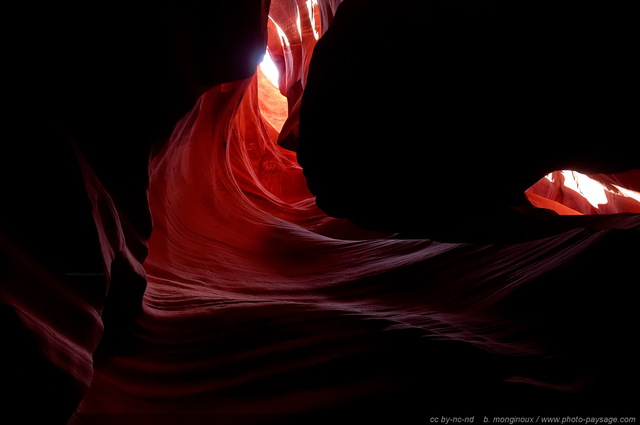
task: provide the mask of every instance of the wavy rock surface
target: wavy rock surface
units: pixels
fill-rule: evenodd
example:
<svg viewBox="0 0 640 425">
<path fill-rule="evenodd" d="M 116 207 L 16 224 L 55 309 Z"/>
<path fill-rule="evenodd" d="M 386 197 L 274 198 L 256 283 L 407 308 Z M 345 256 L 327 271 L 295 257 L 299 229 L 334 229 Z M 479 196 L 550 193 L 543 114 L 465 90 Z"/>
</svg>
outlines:
<svg viewBox="0 0 640 425">
<path fill-rule="evenodd" d="M 503 168 L 489 168 L 483 149 L 454 176 L 441 186 L 432 179 L 392 181 L 413 145 L 407 142 L 401 154 L 375 151 L 389 137 L 410 136 L 424 117 L 405 103 L 430 80 L 399 77 L 418 64 L 395 61 L 394 54 L 406 58 L 423 39 L 423 22 L 475 22 L 476 17 L 516 16 L 499 3 L 469 9 L 465 1 L 426 7 L 422 2 L 322 1 L 309 9 L 306 1 L 182 2 L 171 7 L 83 10 L 85 20 L 72 19 L 64 5 L 37 13 L 15 9 L 13 28 L 31 31 L 33 44 L 7 52 L 16 69 L 6 152 L 14 166 L 3 168 L 1 317 L 6 340 L 0 359 L 6 423 L 20 423 L 38 417 L 41 423 L 79 425 L 148 425 L 324 423 L 338 420 L 425 423 L 433 416 L 575 414 L 635 415 L 638 348 L 634 343 L 638 320 L 634 292 L 640 248 L 637 169 L 622 143 L 578 155 L 568 143 L 550 163 L 546 158 L 555 141 L 535 146 L 522 163 L 498 161 Z M 524 223 L 516 221 L 506 231 L 469 238 L 469 217 L 480 216 L 482 224 L 512 201 L 535 231 L 522 231 L 516 240 L 500 240 Z M 444 195 L 430 204 L 429 216 L 443 217 L 441 238 L 426 236 L 434 227 L 422 214 L 411 213 L 417 192 Z M 279 100 L 256 67 L 266 46 L 280 70 Z M 592 201 L 579 186 L 569 185 L 564 165 L 585 172 L 599 185 L 600 202 Z M 396 74 L 387 85 L 371 86 L 378 77 L 362 70 L 380 48 L 387 60 L 382 69 Z M 318 205 L 315 192 L 324 185 L 339 189 Z M 449 166 L 442 160 L 430 161 L 423 178 Z M 389 204 L 396 218 L 377 226 Z M 375 100 L 381 107 L 373 117 L 364 112 Z M 412 164 L 422 164 L 420 155 L 408 155 Z M 432 142 L 456 153 L 460 148 Z M 459 32 L 447 45 L 465 38 Z M 331 196 L 346 202 L 331 206 Z M 479 87 L 466 80 L 460 87 Z"/>
</svg>

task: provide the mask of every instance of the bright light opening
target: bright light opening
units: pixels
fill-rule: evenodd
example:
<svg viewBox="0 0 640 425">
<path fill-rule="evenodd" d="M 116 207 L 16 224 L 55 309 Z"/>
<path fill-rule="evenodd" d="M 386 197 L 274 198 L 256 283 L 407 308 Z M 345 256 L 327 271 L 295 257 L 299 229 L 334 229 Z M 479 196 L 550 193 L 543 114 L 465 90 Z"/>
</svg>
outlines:
<svg viewBox="0 0 640 425">
<path fill-rule="evenodd" d="M 613 190 L 608 188 L 603 184 L 591 178 L 587 175 L 571 170 L 561 170 L 564 180 L 564 186 L 577 192 L 587 200 L 593 207 L 597 209 L 608 202 L 607 192 L 611 192 L 615 195 L 620 195 L 640 202 L 640 193 L 617 185 L 611 185 Z M 553 173 L 549 173 L 546 177 L 549 181 L 553 181 Z"/>
<path fill-rule="evenodd" d="M 267 51 L 264 56 L 263 60 L 260 64 L 260 68 L 265 75 L 272 83 L 275 87 L 279 87 L 279 73 L 277 68 L 272 60 L 268 51 Z"/>
<path fill-rule="evenodd" d="M 605 205 L 608 201 L 606 194 L 606 188 L 599 182 L 582 173 L 570 170 L 562 170 L 561 172 L 564 177 L 564 185 L 569 188 L 577 192 L 587 200 L 594 208 L 598 209 L 600 205 Z"/>
<path fill-rule="evenodd" d="M 316 19 L 315 15 L 317 11 L 318 7 L 318 5 L 317 0 L 307 0 L 306 5 L 307 5 L 308 13 L 310 18 L 311 24 L 312 29 L 314 34 L 314 38 L 317 40 L 319 39 L 320 35 L 317 30 L 317 24 Z"/>
</svg>

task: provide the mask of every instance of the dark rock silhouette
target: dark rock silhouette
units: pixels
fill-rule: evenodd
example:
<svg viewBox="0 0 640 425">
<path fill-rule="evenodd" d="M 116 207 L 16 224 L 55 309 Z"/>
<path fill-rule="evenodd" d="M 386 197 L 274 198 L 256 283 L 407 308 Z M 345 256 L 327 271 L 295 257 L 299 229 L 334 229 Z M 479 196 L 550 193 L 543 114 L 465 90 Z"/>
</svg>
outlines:
<svg viewBox="0 0 640 425">
<path fill-rule="evenodd" d="M 516 7 L 506 3 L 322 0 L 309 15 L 306 1 L 165 1 L 153 6 L 63 3 L 6 5 L 4 132 L 0 226 L 1 424 L 162 425 L 360 422 L 427 423 L 430 417 L 473 415 L 477 424 L 483 416 L 566 414 L 635 415 L 638 372 L 636 287 L 640 220 L 634 198 L 611 192 L 610 214 L 568 217 L 532 207 L 522 192 L 546 172 L 564 167 L 602 173 L 599 181 L 639 191 L 637 174 L 610 174 L 639 166 L 630 150 L 635 134 L 624 99 L 635 97 L 632 29 L 635 17 L 631 8 L 585 2 L 530 2 Z M 279 91 L 287 95 L 289 117 L 280 136 L 263 120 L 256 67 L 268 42 L 286 72 Z M 560 184 L 547 192 L 549 205 L 561 205 Z M 266 37 L 279 34 L 267 12 L 291 42 Z"/>
<path fill-rule="evenodd" d="M 331 216 L 346 217 L 366 227 L 412 236 L 457 241 L 515 241 L 545 236 L 550 225 L 556 231 L 586 224 L 587 218 L 534 218 L 523 195 L 526 189 L 552 170 L 571 169 L 589 173 L 607 173 L 640 168 L 638 156 L 633 154 L 636 130 L 628 100 L 638 89 L 636 81 L 637 64 L 631 59 L 634 8 L 623 11 L 597 2 L 438 2 L 404 1 L 390 5 L 384 1 L 353 1 L 345 3 L 329 30 L 316 46 L 301 107 L 299 159 L 320 206 Z"/>
</svg>

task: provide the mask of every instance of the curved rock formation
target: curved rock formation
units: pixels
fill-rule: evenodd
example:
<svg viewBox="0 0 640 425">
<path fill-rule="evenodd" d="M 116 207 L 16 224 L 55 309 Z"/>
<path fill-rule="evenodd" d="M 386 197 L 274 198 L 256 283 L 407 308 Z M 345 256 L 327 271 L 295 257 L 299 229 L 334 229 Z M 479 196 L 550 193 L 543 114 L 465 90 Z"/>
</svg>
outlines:
<svg viewBox="0 0 640 425">
<path fill-rule="evenodd" d="M 564 414 L 634 415 L 638 349 L 634 342 L 638 318 L 634 293 L 640 247 L 639 182 L 635 157 L 628 155 L 610 120 L 625 118 L 613 112 L 583 135 L 601 132 L 617 142 L 595 145 L 597 157 L 553 140 L 532 145 L 519 162 L 498 161 L 479 147 L 465 159 L 457 146 L 432 141 L 429 148 L 455 156 L 456 174 L 440 159 L 416 155 L 413 134 L 426 123 L 422 109 L 408 106 L 416 94 L 430 90 L 414 52 L 424 41 L 424 18 L 441 30 L 477 21 L 477 17 L 519 16 L 509 24 L 522 33 L 523 13 L 484 3 L 473 9 L 465 2 L 424 2 L 250 0 L 211 2 L 167 2 L 153 8 L 57 5 L 41 9 L 9 8 L 11 34 L 32 36 L 6 50 L 11 68 L 5 154 L 0 242 L 2 253 L 0 308 L 4 336 L 0 359 L 3 394 L 2 424 L 28 422 L 73 425 L 154 425 L 316 423 L 339 420 L 426 423 L 431 417 L 473 415 L 478 422 L 485 416 Z M 512 236 L 511 232 L 474 234 L 467 218 L 480 217 L 481 224 L 512 205 L 538 227 Z M 256 68 L 267 45 L 281 72 L 279 91 L 286 100 L 286 116 L 275 117 L 283 103 Z M 586 172 L 601 191 L 595 202 L 561 170 L 565 168 Z M 467 47 L 466 58 L 488 37 L 504 43 L 490 48 L 495 56 L 509 43 L 494 26 Z M 460 137 L 472 132 L 434 106 L 435 127 L 449 123 Z M 455 80 L 444 70 L 452 91 L 486 91 L 486 86 Z M 366 72 L 367 56 L 382 49 L 387 62 L 377 72 Z M 429 193 L 440 197 L 429 204 L 430 222 L 412 208 Z M 460 42 L 466 33 L 454 32 L 437 54 L 453 55 L 445 48 Z M 471 121 L 486 132 L 494 125 L 479 115 Z M 522 119 L 500 129 L 521 135 Z M 393 78 L 387 84 L 375 79 L 380 71 Z M 443 239 L 423 236 L 437 227 Z M 602 13 L 602 22 L 626 18 Z M 501 141 L 489 151 L 506 152 Z M 600 152 L 615 161 L 602 164 Z M 527 116 L 504 108 L 513 118 Z"/>
</svg>

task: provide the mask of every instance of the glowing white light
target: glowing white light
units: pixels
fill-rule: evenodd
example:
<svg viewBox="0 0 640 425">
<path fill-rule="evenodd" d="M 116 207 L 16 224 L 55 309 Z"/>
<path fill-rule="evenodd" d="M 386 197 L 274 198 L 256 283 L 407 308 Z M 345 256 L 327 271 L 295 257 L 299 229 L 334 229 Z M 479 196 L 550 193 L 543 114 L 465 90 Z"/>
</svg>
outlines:
<svg viewBox="0 0 640 425">
<path fill-rule="evenodd" d="M 269 18 L 275 27 L 278 34 L 280 38 L 281 45 L 284 46 L 290 46 L 290 43 L 285 33 L 270 15 Z"/>
<path fill-rule="evenodd" d="M 607 204 L 608 200 L 606 195 L 607 189 L 603 184 L 595 180 L 584 174 L 571 170 L 561 170 L 561 173 L 564 179 L 563 184 L 564 186 L 577 192 L 589 202 L 596 209 L 601 205 Z M 549 180 L 553 182 L 552 172 L 545 177 Z"/>
<path fill-rule="evenodd" d="M 264 56 L 263 60 L 260 64 L 260 68 L 267 78 L 272 82 L 274 86 L 279 87 L 279 73 L 277 68 L 272 60 L 268 51 L 267 51 Z"/>
<path fill-rule="evenodd" d="M 639 202 L 640 202 L 640 193 L 632 190 L 627 189 L 617 185 L 613 185 L 616 189 L 620 191 L 620 192 L 624 197 L 631 198 Z"/>
<path fill-rule="evenodd" d="M 316 30 L 316 23 L 315 19 L 314 8 L 317 8 L 318 6 L 317 0 L 307 0 L 306 4 L 307 6 L 309 16 L 314 35 L 314 37 L 317 41 L 319 39 L 320 35 Z"/>
<path fill-rule="evenodd" d="M 596 210 L 599 206 L 608 202 L 606 194 L 606 188 L 599 182 L 581 173 L 575 171 L 563 170 L 562 173 L 565 178 L 564 185 L 569 188 L 581 194 Z"/>
<path fill-rule="evenodd" d="M 613 184 L 608 187 L 587 175 L 571 170 L 561 170 L 560 172 L 564 178 L 563 185 L 577 192 L 589 202 L 593 207 L 597 209 L 608 202 L 607 193 L 610 193 L 615 196 L 622 196 L 640 202 L 640 192 L 632 190 Z M 545 176 L 547 180 L 553 182 L 553 172 Z"/>
</svg>

